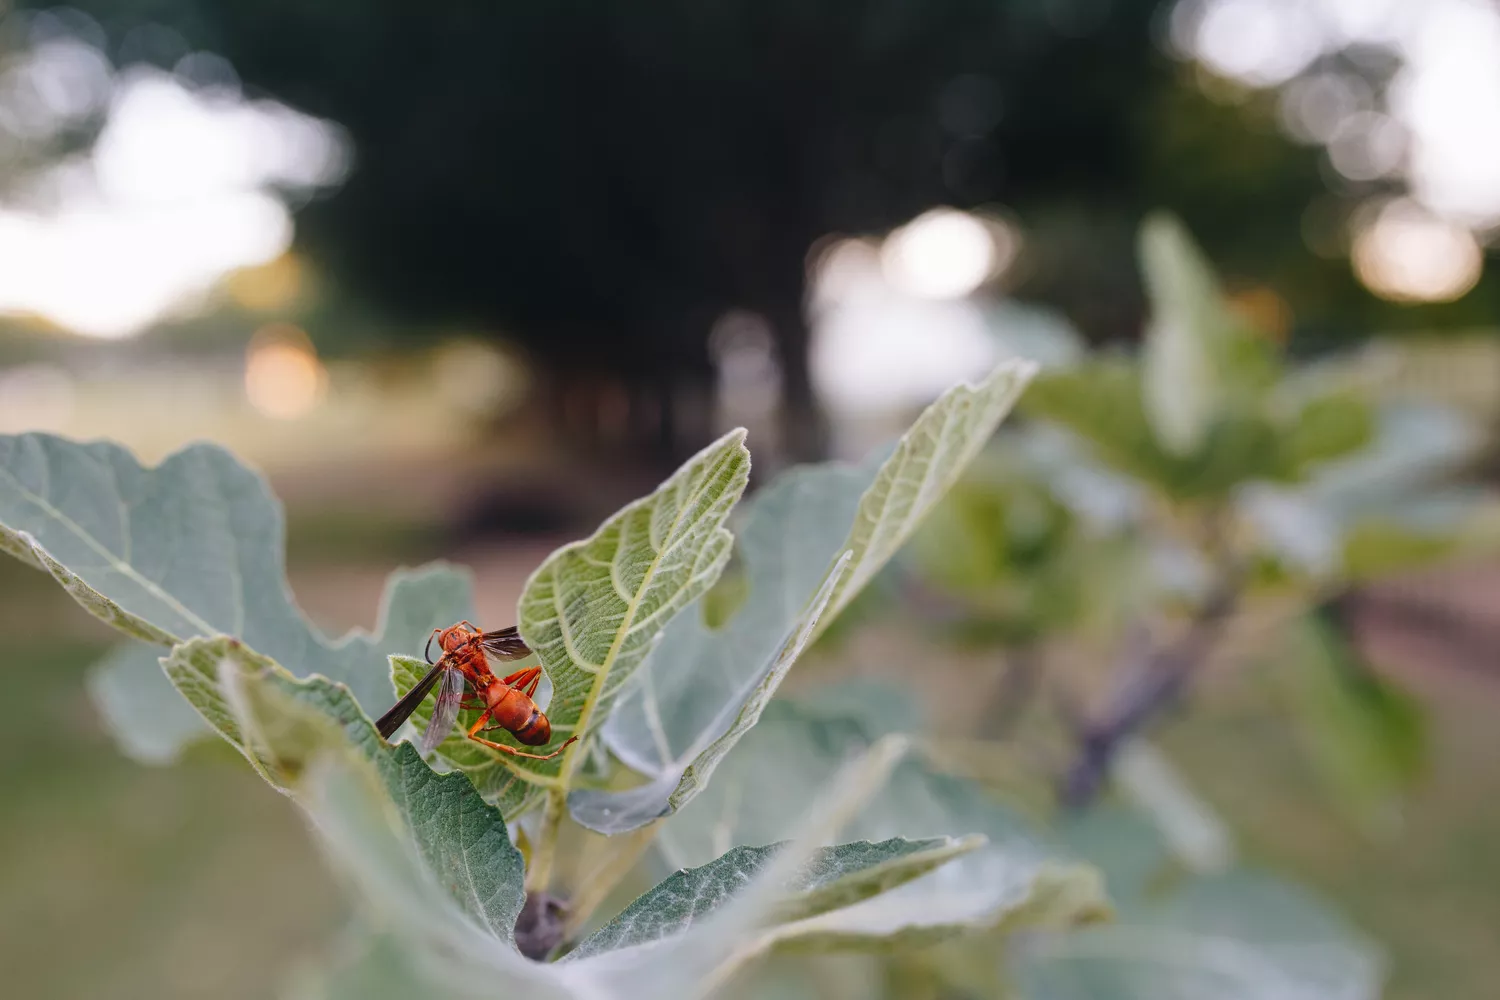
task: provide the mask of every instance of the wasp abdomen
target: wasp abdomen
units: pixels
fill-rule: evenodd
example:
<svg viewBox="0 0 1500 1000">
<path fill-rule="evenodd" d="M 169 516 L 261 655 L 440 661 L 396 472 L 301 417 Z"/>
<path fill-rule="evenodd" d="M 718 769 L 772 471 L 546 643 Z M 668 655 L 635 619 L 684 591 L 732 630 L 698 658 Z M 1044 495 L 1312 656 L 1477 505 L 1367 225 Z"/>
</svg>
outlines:
<svg viewBox="0 0 1500 1000">
<path fill-rule="evenodd" d="M 538 746 L 548 743 L 551 738 L 551 732 L 549 720 L 533 705 L 528 719 L 519 727 L 511 730 L 520 742 L 527 745 Z"/>
</svg>

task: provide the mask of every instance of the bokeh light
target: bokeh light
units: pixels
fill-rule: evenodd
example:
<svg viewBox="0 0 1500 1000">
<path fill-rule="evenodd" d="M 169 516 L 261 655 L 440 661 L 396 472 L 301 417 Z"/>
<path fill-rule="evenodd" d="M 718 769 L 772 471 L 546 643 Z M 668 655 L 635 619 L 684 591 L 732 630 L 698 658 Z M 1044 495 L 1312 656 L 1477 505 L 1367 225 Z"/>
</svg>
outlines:
<svg viewBox="0 0 1500 1000">
<path fill-rule="evenodd" d="M 97 128 L 97 138 L 77 151 L 46 157 L 49 165 L 22 177 L 0 198 L 0 313 L 39 317 L 77 333 L 104 338 L 128 337 L 169 316 L 202 306 L 208 293 L 227 273 L 277 260 L 290 246 L 293 223 L 285 200 L 339 183 L 348 168 L 348 146 L 341 129 L 270 100 L 245 100 L 231 66 L 211 53 L 191 52 L 179 59 L 175 73 L 138 63 L 116 70 L 81 16 L 68 23 L 53 15 L 14 15 L 6 22 L 27 44 L 0 59 L 0 155 L 12 162 L 43 151 L 39 144 L 63 144 L 64 133 Z"/>
<path fill-rule="evenodd" d="M 1251 87 L 1282 86 L 1278 113 L 1285 132 L 1299 141 L 1324 145 L 1333 170 L 1354 185 L 1399 182 L 1426 217 L 1407 206 L 1386 212 L 1378 202 L 1370 207 L 1385 220 L 1357 233 L 1355 270 L 1378 295 L 1401 300 L 1436 301 L 1461 296 L 1472 283 L 1468 275 L 1483 262 L 1473 237 L 1500 227 L 1500 4 L 1476 0 L 1178 0 L 1170 16 L 1170 45 L 1180 57 L 1194 59 L 1217 75 Z M 1416 259 L 1415 247 L 1427 247 L 1435 255 L 1424 262 Z M 1314 251 L 1327 253 L 1327 240 L 1317 239 Z"/>
<path fill-rule="evenodd" d="M 282 420 L 292 420 L 310 413 L 323 397 L 327 387 L 327 373 L 306 333 L 294 325 L 276 322 L 258 330 L 247 349 L 245 365 L 245 391 L 247 400 L 255 410 L 266 416 Z"/>
<path fill-rule="evenodd" d="M 973 292 L 994 272 L 997 262 L 996 245 L 989 228 L 979 219 L 967 213 L 946 209 L 937 209 L 924 214 L 890 234 L 882 247 L 881 258 L 885 275 L 892 285 L 911 294 L 934 299 L 960 298 Z"/>
<path fill-rule="evenodd" d="M 810 355 L 811 374 L 819 393 L 832 410 L 852 415 L 886 414 L 925 404 L 952 383 L 976 377 L 994 364 L 999 355 L 999 344 L 989 331 L 982 310 L 973 303 L 953 296 L 939 297 L 911 293 L 892 280 L 887 257 L 866 241 L 846 240 L 831 244 L 820 256 L 813 274 L 814 337 Z M 976 221 L 977 232 L 988 240 L 986 229 Z M 948 288 L 962 287 L 954 280 Z"/>
<path fill-rule="evenodd" d="M 1483 266 L 1482 251 L 1468 229 L 1438 217 L 1410 199 L 1397 199 L 1384 206 L 1371 220 L 1363 222 L 1354 237 L 1353 262 L 1358 277 L 1374 293 L 1389 300 L 1403 302 L 1442 302 L 1458 299 L 1476 286 Z"/>
</svg>

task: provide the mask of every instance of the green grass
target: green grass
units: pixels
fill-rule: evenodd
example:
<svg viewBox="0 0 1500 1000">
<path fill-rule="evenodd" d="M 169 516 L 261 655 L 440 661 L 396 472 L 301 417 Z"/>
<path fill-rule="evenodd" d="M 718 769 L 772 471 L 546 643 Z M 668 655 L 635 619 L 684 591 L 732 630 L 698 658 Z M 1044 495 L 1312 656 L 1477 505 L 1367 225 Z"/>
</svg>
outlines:
<svg viewBox="0 0 1500 1000">
<path fill-rule="evenodd" d="M 296 962 L 315 958 L 342 917 L 338 895 L 292 803 L 270 789 L 225 745 L 204 745 L 173 768 L 147 768 L 122 758 L 99 726 L 83 691 L 83 672 L 102 647 L 73 640 L 57 641 L 0 636 L 0 675 L 5 683 L 7 716 L 0 733 L 0 904 L 0 969 L 6 970 L 6 996 L 29 998 L 249 998 L 275 995 Z"/>
<path fill-rule="evenodd" d="M 1500 979 L 1500 952 L 1495 947 L 1496 928 L 1500 928 L 1500 725 L 1500 690 L 1427 684 L 1425 700 L 1431 714 L 1433 746 L 1430 771 L 1405 804 L 1403 829 L 1387 839 L 1372 839 L 1347 822 L 1308 766 L 1291 728 L 1268 703 L 1245 691 L 1200 705 L 1163 735 L 1163 744 L 1208 800 L 1220 809 L 1241 836 L 1244 860 L 1285 874 L 1325 893 L 1355 924 L 1381 944 L 1392 963 L 1387 1000 L 1492 1000 Z"/>
</svg>

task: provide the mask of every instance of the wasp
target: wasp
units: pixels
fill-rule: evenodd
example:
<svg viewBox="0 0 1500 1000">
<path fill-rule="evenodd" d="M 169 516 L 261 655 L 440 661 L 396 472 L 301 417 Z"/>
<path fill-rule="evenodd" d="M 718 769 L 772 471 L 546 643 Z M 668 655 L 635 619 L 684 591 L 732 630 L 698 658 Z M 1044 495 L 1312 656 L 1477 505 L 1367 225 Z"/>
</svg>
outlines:
<svg viewBox="0 0 1500 1000">
<path fill-rule="evenodd" d="M 514 627 L 485 633 L 466 620 L 447 628 L 432 631 L 424 655 L 431 668 L 376 724 L 381 736 L 387 739 L 408 719 L 435 685 L 440 685 L 433 713 L 419 743 L 425 757 L 447 736 L 462 708 L 482 711 L 467 732 L 468 739 L 515 756 L 545 761 L 557 756 L 578 737 L 572 737 L 548 754 L 532 754 L 482 737 L 483 732 L 505 730 L 526 746 L 544 746 L 552 739 L 552 725 L 533 699 L 541 674 L 540 666 L 527 667 L 498 679 L 490 667 L 489 656 L 501 661 L 520 660 L 532 652 Z M 435 663 L 431 657 L 434 638 L 442 652 Z M 464 698 L 466 686 L 474 692 L 470 698 Z"/>
</svg>

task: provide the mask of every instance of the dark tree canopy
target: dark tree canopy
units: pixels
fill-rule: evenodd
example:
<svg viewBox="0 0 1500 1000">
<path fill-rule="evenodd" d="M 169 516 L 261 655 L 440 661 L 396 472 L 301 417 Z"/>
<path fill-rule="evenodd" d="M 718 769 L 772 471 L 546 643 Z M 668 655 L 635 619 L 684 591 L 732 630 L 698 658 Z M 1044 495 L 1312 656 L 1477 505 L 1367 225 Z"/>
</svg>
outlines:
<svg viewBox="0 0 1500 1000">
<path fill-rule="evenodd" d="M 1292 275 L 1315 263 L 1300 241 L 1300 212 L 1322 185 L 1312 153 L 1289 146 L 1256 108 L 1213 105 L 1151 41 L 1158 0 L 508 0 L 504 3 L 256 0 L 101 0 L 84 4 L 116 38 L 142 20 L 173 24 L 195 44 L 227 55 L 249 85 L 346 126 L 355 141 L 357 164 L 344 189 L 302 211 L 298 238 L 351 291 L 415 327 L 452 319 L 505 330 L 555 366 L 609 372 L 634 385 L 707 377 L 706 335 L 715 317 L 736 306 L 765 314 L 777 333 L 792 412 L 810 414 L 803 312 L 806 252 L 824 234 L 879 232 L 935 205 L 1008 204 L 1037 235 L 1032 293 L 1060 305 L 1096 337 L 1130 334 L 1140 322 L 1131 237 L 1141 212 L 1160 205 L 1181 210 L 1216 255 L 1265 275 L 1275 266 Z M 1312 266 L 1311 294 L 1353 291 L 1345 265 Z"/>
</svg>

